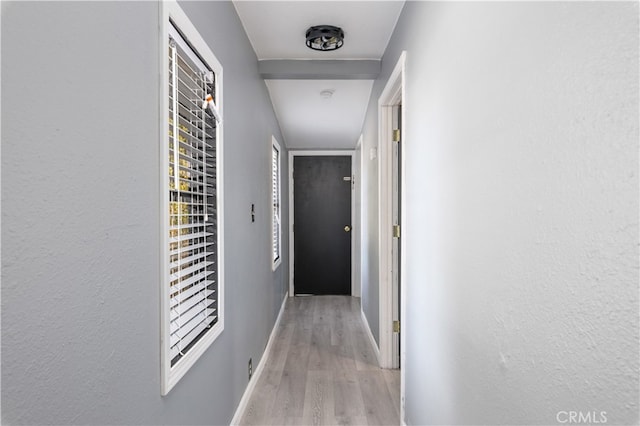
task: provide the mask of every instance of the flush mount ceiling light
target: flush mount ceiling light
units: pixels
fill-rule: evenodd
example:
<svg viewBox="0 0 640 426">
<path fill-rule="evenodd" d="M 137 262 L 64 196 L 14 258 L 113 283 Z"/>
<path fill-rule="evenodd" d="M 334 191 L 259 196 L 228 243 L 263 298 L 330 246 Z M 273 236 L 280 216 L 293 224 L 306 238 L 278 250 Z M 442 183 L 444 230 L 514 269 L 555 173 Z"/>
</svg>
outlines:
<svg viewBox="0 0 640 426">
<path fill-rule="evenodd" d="M 344 38 L 344 33 L 342 29 L 338 27 L 327 25 L 311 26 L 306 32 L 306 46 L 314 50 L 327 51 L 336 50 L 343 46 Z"/>
</svg>

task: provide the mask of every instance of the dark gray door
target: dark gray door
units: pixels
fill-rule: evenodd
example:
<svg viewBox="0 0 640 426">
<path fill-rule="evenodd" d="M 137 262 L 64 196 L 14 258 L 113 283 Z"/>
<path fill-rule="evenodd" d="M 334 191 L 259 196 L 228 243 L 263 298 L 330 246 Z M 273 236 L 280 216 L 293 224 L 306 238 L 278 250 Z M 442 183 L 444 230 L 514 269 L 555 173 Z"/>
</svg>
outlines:
<svg viewBox="0 0 640 426">
<path fill-rule="evenodd" d="M 294 156 L 294 294 L 328 294 L 351 295 L 351 156 Z"/>
</svg>

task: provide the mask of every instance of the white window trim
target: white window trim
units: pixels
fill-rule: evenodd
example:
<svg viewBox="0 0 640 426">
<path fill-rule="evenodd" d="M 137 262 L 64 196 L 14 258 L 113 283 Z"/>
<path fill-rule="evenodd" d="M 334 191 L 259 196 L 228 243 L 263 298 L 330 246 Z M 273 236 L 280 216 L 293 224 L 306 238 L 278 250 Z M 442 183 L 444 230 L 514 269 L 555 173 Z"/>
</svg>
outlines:
<svg viewBox="0 0 640 426">
<path fill-rule="evenodd" d="M 169 197 L 167 189 L 169 185 L 169 160 L 166 154 L 169 150 L 168 121 L 169 98 L 168 89 L 168 71 L 169 64 L 167 52 L 169 48 L 168 36 L 172 21 L 181 30 L 192 46 L 203 58 L 216 74 L 216 102 L 219 108 L 224 104 L 222 79 L 223 68 L 188 17 L 175 0 L 160 1 L 161 10 L 159 30 L 160 62 L 160 103 L 160 136 L 159 153 L 160 175 L 160 264 L 162 269 L 160 274 L 161 314 L 160 340 L 161 352 L 161 395 L 166 395 L 185 374 L 222 332 L 224 328 L 224 230 L 223 157 L 223 135 L 222 110 L 218 110 L 220 117 L 218 124 L 216 160 L 217 174 L 217 208 L 218 234 L 217 240 L 218 248 L 217 255 L 218 259 L 218 321 L 172 368 L 169 343 L 170 323 L 169 294 L 166 290 L 170 284 L 168 265 L 169 265 L 169 238 L 167 225 L 169 221 Z"/>
<path fill-rule="evenodd" d="M 280 217 L 279 216 L 280 225 L 278 229 L 279 249 L 279 258 L 272 262 L 272 270 L 274 271 L 279 267 L 282 262 L 282 194 L 281 190 L 282 162 L 282 151 L 280 145 L 274 136 L 272 136 L 272 141 L 270 153 L 271 153 L 270 158 L 272 157 L 272 150 L 275 148 L 278 152 L 278 172 L 279 176 L 278 183 L 278 188 L 277 188 L 280 205 L 279 211 Z M 271 215 L 271 248 L 273 248 L 274 241 L 273 238 L 273 231 L 276 219 L 273 213 Z M 271 177 L 271 191 L 273 187 L 273 178 L 272 173 L 270 173 Z M 273 193 L 270 201 L 272 208 L 273 206 Z M 272 165 L 270 160 L 270 170 Z"/>
</svg>

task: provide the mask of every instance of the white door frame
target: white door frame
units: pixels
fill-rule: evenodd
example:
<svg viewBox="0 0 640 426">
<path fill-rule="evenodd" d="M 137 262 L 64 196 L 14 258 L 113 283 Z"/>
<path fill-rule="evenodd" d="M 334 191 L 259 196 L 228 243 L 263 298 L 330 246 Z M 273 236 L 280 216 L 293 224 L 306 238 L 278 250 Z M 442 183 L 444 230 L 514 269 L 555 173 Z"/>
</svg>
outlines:
<svg viewBox="0 0 640 426">
<path fill-rule="evenodd" d="M 355 183 L 352 185 L 354 201 L 352 207 L 354 209 L 353 216 L 356 226 L 352 226 L 352 232 L 355 230 L 353 242 L 357 237 L 357 244 L 353 246 L 352 255 L 353 253 L 352 261 L 356 260 L 353 265 L 352 284 L 352 296 L 361 298 L 362 280 L 362 250 L 363 233 L 360 225 L 364 222 L 362 218 L 363 205 L 362 202 L 363 197 L 362 190 L 363 160 L 363 155 L 362 151 L 363 143 L 363 134 L 360 134 L 356 146 L 354 153 L 352 168 L 356 163 L 358 164 L 357 173 L 355 171 L 352 173 Z M 359 216 L 356 210 L 356 203 L 360 203 Z"/>
<path fill-rule="evenodd" d="M 401 365 L 405 365 L 405 342 L 401 346 L 399 357 L 394 352 L 398 348 L 394 343 L 394 336 L 392 324 L 393 318 L 394 284 L 393 279 L 393 238 L 392 234 L 393 220 L 392 210 L 393 204 L 392 164 L 393 154 L 392 132 L 393 106 L 402 103 L 401 136 L 403 147 L 400 158 L 401 172 L 399 185 L 401 193 L 405 187 L 405 156 L 407 142 L 405 129 L 406 123 L 405 68 L 406 52 L 403 51 L 378 100 L 378 120 L 379 124 L 378 141 L 378 158 L 379 174 L 378 178 L 379 200 L 379 295 L 380 367 L 385 368 L 397 368 L 398 357 Z M 406 313 L 405 304 L 407 289 L 403 273 L 399 283 L 401 290 L 400 304 L 401 316 L 400 320 L 402 333 L 406 335 Z M 407 235 L 405 197 L 401 198 L 401 235 Z M 405 238 L 401 236 L 400 241 L 401 258 L 400 263 L 400 270 L 405 271 L 406 246 Z M 404 398 L 405 378 L 404 369 L 401 369 L 401 416 L 404 421 Z"/>
<path fill-rule="evenodd" d="M 294 235 L 293 231 L 294 223 L 294 192 L 293 171 L 294 157 L 299 156 L 347 156 L 351 157 L 351 225 L 352 229 L 360 225 L 356 221 L 355 213 L 354 186 L 354 175 L 353 177 L 354 168 L 355 150 L 328 150 L 324 151 L 294 150 L 290 150 L 288 155 L 289 159 L 289 221 L 289 252 L 290 256 L 289 263 L 289 296 L 294 297 L 294 256 L 295 252 L 294 247 Z M 354 240 L 354 232 L 350 232 L 351 238 L 351 295 L 359 294 L 360 290 L 358 287 L 357 293 L 354 293 L 356 285 L 360 285 L 354 281 Z"/>
</svg>

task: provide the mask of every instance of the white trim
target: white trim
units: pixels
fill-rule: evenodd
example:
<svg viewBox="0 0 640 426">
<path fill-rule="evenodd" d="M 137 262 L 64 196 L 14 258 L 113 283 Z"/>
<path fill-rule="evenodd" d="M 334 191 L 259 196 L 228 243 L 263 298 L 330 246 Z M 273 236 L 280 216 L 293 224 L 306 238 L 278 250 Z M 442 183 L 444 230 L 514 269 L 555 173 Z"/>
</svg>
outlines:
<svg viewBox="0 0 640 426">
<path fill-rule="evenodd" d="M 170 312 L 165 307 L 168 302 L 165 290 L 169 284 L 163 266 L 169 264 L 168 239 L 166 225 L 169 221 L 169 212 L 167 208 L 169 197 L 166 190 L 169 186 L 169 177 L 166 172 L 169 163 L 165 153 L 168 152 L 169 138 L 167 131 L 169 124 L 167 111 L 169 111 L 168 86 L 169 77 L 167 72 L 169 61 L 166 53 L 169 48 L 169 43 L 167 38 L 169 25 L 168 12 L 166 8 L 161 7 L 159 15 L 159 44 L 160 48 L 159 63 L 159 74 L 160 74 L 158 91 L 160 100 L 159 107 L 160 142 L 158 146 L 160 194 L 158 210 L 159 215 L 160 255 L 159 261 L 161 266 L 160 279 L 162 286 L 160 290 L 160 343 L 161 361 L 160 365 L 161 375 L 161 395 L 166 395 L 171 388 L 166 384 L 170 368 L 164 358 L 169 352 L 169 340 L 164 337 L 169 334 Z"/>
<path fill-rule="evenodd" d="M 352 187 L 353 191 L 352 218 L 352 232 L 354 232 L 353 242 L 358 236 L 358 251 L 356 251 L 356 245 L 352 243 L 352 296 L 361 298 L 362 288 L 362 225 L 364 222 L 362 219 L 362 193 L 363 189 L 362 182 L 363 170 L 362 165 L 363 151 L 362 153 L 363 141 L 363 134 L 360 134 L 354 152 L 352 170 L 355 170 L 354 165 L 359 161 L 359 173 L 357 177 L 353 171 L 352 176 L 355 183 Z M 356 210 L 355 206 L 358 201 L 360 202 L 360 215 L 356 217 Z M 358 190 L 359 200 L 356 199 L 356 187 Z M 360 153 L 359 157 L 355 154 Z"/>
<path fill-rule="evenodd" d="M 278 188 L 277 188 L 280 206 L 279 212 L 280 216 L 280 225 L 278 229 L 279 249 L 279 257 L 274 263 L 272 260 L 272 271 L 276 271 L 276 270 L 282 262 L 282 193 L 281 189 L 282 161 L 282 148 L 273 134 L 271 138 L 270 155 L 270 170 L 272 166 L 273 147 L 278 151 Z M 270 205 L 269 209 L 272 213 L 271 216 L 271 241 L 270 252 L 272 255 L 273 243 L 273 230 L 275 218 L 273 214 L 273 198 L 270 196 Z M 273 188 L 273 180 L 272 173 L 270 173 L 271 179 L 270 192 Z"/>
<path fill-rule="evenodd" d="M 392 106 L 402 102 L 402 111 L 401 130 L 403 148 L 400 160 L 401 164 L 400 191 L 404 194 L 405 182 L 405 161 L 407 141 L 406 132 L 406 108 L 405 73 L 406 51 L 403 51 L 378 100 L 378 118 L 379 122 L 378 143 L 378 161 L 379 171 L 378 178 L 379 200 L 379 295 L 380 367 L 385 368 L 393 368 L 394 356 L 392 321 L 393 317 L 392 248 L 392 182 L 391 177 L 392 161 L 392 145 L 385 139 L 385 135 L 391 135 L 391 114 Z M 405 336 L 408 325 L 406 321 L 406 281 L 403 274 L 400 279 L 401 296 L 400 303 L 401 316 L 400 321 Z M 401 213 L 402 235 L 408 235 L 406 224 L 406 197 L 402 197 L 401 204 Z M 404 423 L 405 370 L 401 368 L 401 418 Z M 406 247 L 405 238 L 400 238 L 401 261 L 400 270 L 405 272 Z M 401 345 L 400 364 L 405 365 L 406 343 Z"/>
<path fill-rule="evenodd" d="M 366 204 L 365 192 L 367 192 L 367 189 L 364 184 L 365 171 L 369 154 L 364 152 L 365 148 L 363 134 L 361 134 L 360 139 L 362 142 L 361 148 L 360 167 L 360 216 L 358 224 L 360 228 L 360 296 L 362 302 L 363 276 L 364 276 L 363 272 L 365 268 L 364 261 L 365 256 L 363 256 L 365 249 L 365 244 L 369 237 L 365 237 L 365 229 L 363 229 L 365 223 L 365 215 L 368 208 Z"/>
<path fill-rule="evenodd" d="M 363 310 L 361 308 L 361 316 L 365 330 L 366 333 L 369 338 L 371 345 L 373 348 L 378 364 L 380 364 L 380 352 L 378 346 L 372 333 L 367 319 L 365 314 Z"/>
<path fill-rule="evenodd" d="M 294 199 L 293 164 L 295 156 L 350 156 L 352 160 L 351 169 L 353 175 L 353 164 L 355 153 L 353 150 L 329 150 L 325 151 L 309 150 L 290 150 L 288 155 L 289 161 L 288 165 L 289 175 L 289 179 L 288 183 L 289 189 L 289 297 L 295 296 L 294 287 L 294 269 L 295 261 L 294 256 L 295 252 L 294 247 L 294 235 L 293 231 L 294 223 Z M 352 228 L 354 225 L 354 216 L 353 212 L 354 196 L 353 186 L 352 184 L 351 195 L 351 212 Z M 351 270 L 351 275 L 353 278 L 353 257 L 352 255 Z M 353 237 L 354 233 L 351 233 L 351 246 L 353 251 Z M 353 282 L 351 287 L 353 295 Z"/>
<path fill-rule="evenodd" d="M 360 290 L 359 285 L 356 284 L 355 279 L 355 273 L 356 269 L 355 264 L 355 239 L 354 235 L 355 235 L 354 229 L 360 225 L 356 223 L 355 206 L 355 186 L 354 179 L 355 181 L 354 167 L 356 159 L 355 152 L 357 151 L 353 150 L 351 157 L 351 220 L 351 278 L 351 296 L 356 297 L 360 297 Z"/>
<path fill-rule="evenodd" d="M 4 217 L 2 213 L 2 199 L 0 196 L 0 235 L 2 235 L 1 231 L 2 225 L 2 217 Z M 1 33 L 2 11 L 5 8 L 0 5 L 0 35 Z M 0 104 L 0 140 L 4 140 L 1 137 L 2 133 L 1 128 L 1 116 L 2 118 L 1 110 L 2 108 Z M 2 68 L 1 64 L 2 60 L 0 54 L 0 81 L 2 81 L 1 76 L 1 72 Z M 0 244 L 0 259 L 5 259 L 1 256 L 2 248 L 2 244 Z M 2 419 L 2 408 L 0 403 L 0 419 Z M 0 345 L 0 359 L 2 359 L 1 355 L 2 351 L 1 344 Z M 2 306 L 1 301 L 2 299 L 0 291 L 0 306 Z M 0 86 L 0 99 L 2 99 L 1 92 L 1 83 Z M 2 288 L 1 283 L 2 279 L 0 275 L 0 288 Z M 0 395 L 2 386 L 1 385 L 1 379 L 0 382 Z M 0 148 L 0 159 L 2 158 L 1 151 L 2 151 Z M 0 317 L 0 331 L 1 329 L 1 314 Z M 5 164 L 3 163 L 0 161 L 0 164 Z M 5 226 L 7 221 L 5 220 Z M 6 109 L 6 103 L 5 106 Z M 5 204 L 6 207 L 6 201 Z"/>
<path fill-rule="evenodd" d="M 288 294 L 285 294 L 280 310 L 261 358 L 251 379 L 248 384 L 231 421 L 229 425 L 238 425 L 243 416 L 254 390 L 256 385 L 259 380 L 270 355 L 271 348 L 276 337 L 277 333 L 285 308 L 288 298 Z"/>
<path fill-rule="evenodd" d="M 216 106 L 221 106 L 223 101 L 222 84 L 223 73 L 222 66 L 187 16 L 175 0 L 162 1 L 160 8 L 159 38 L 160 52 L 160 85 L 159 89 L 160 97 L 159 121 L 161 138 L 159 143 L 160 199 L 160 264 L 163 269 L 161 273 L 160 309 L 161 395 L 165 396 L 224 330 L 224 206 L 223 133 L 223 121 L 217 122 L 217 136 L 218 140 L 216 164 L 217 170 L 217 189 L 218 193 L 217 206 L 218 236 L 218 321 L 189 351 L 181 360 L 171 367 L 169 340 L 169 294 L 165 289 L 169 288 L 169 272 L 166 267 L 169 263 L 169 237 L 166 226 L 169 222 L 168 209 L 169 201 L 168 197 L 169 179 L 167 172 L 169 165 L 167 154 L 169 148 L 168 123 L 168 58 L 166 53 L 169 48 L 168 42 L 169 30 L 172 26 L 170 20 L 176 24 L 194 49 L 199 53 L 216 74 Z"/>
</svg>

